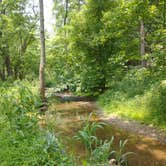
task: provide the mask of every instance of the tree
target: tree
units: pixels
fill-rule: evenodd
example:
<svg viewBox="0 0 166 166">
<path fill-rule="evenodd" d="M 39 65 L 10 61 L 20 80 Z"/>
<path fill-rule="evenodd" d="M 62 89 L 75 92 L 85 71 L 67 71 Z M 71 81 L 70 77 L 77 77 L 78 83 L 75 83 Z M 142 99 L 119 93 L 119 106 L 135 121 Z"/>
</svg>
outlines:
<svg viewBox="0 0 166 166">
<path fill-rule="evenodd" d="M 30 5 L 31 1 L 23 0 L 19 0 L 15 1 L 13 0 L 9 1 L 5 0 L 0 3 L 0 12 L 1 10 L 0 19 L 0 27 L 1 31 L 0 38 L 0 78 L 3 80 L 7 80 L 10 76 L 10 79 L 23 79 L 27 76 L 34 74 L 32 69 L 35 69 L 32 67 L 28 67 L 29 64 L 35 64 L 34 60 L 38 61 L 37 60 L 38 55 L 34 52 L 30 51 L 30 49 L 32 49 L 34 44 L 37 40 L 35 36 L 35 33 L 37 21 L 38 18 L 35 15 L 32 10 L 33 6 Z M 34 57 L 35 58 L 31 59 L 33 53 Z M 35 67 L 36 68 L 37 64 Z"/>
<path fill-rule="evenodd" d="M 2 79 L 5 79 L 5 66 L 6 68 L 7 76 L 12 76 L 11 62 L 10 57 L 9 51 L 9 47 L 7 43 L 6 41 L 5 46 L 3 46 L 2 45 L 1 50 L 4 55 L 3 54 L 4 58 L 3 57 L 4 61 L 3 63 L 4 63 L 2 71 L 4 71 L 1 73 Z M 2 6 L 1 13 L 3 16 L 6 16 L 6 12 L 4 8 Z M 3 36 L 3 32 L 1 30 L 1 38 Z M 2 0 L 0 2 L 1 4 L 2 2 Z"/>
<path fill-rule="evenodd" d="M 81 77 L 81 81 L 82 91 L 89 92 L 101 92 L 105 90 L 106 86 L 106 74 L 108 59 L 110 55 L 110 50 L 111 46 L 110 44 L 102 34 L 104 25 L 102 21 L 104 12 L 108 11 L 108 10 L 112 4 L 113 3 L 108 0 L 100 2 L 102 1 L 99 0 L 95 1 L 91 0 L 88 0 L 85 5 L 82 11 L 79 13 L 77 17 L 73 17 L 72 24 L 73 29 L 72 30 L 70 37 L 71 37 L 71 41 L 74 41 L 74 45 L 73 50 L 78 50 L 79 55 L 76 55 L 82 60 L 81 69 L 82 67 Z"/>
<path fill-rule="evenodd" d="M 71 14 L 72 16 L 73 12 L 78 11 L 76 12 L 80 11 L 81 7 L 83 4 L 85 0 L 54 0 L 54 8 L 53 12 L 56 18 L 56 27 L 55 27 L 57 31 L 60 27 L 61 28 L 70 22 L 71 18 Z"/>
<path fill-rule="evenodd" d="M 39 88 L 40 92 L 40 96 L 43 102 L 45 99 L 45 82 L 44 78 L 45 64 L 45 58 L 46 60 L 45 55 L 45 38 L 44 23 L 44 13 L 43 0 L 39 0 L 40 12 L 40 31 L 41 51 L 40 63 L 39 72 L 39 80 L 40 84 Z"/>
<path fill-rule="evenodd" d="M 145 52 L 145 36 L 144 23 L 142 19 L 140 22 L 140 38 L 141 44 L 140 53 L 142 57 L 142 64 L 141 62 L 142 66 L 142 67 L 146 67 L 146 62 L 144 58 Z"/>
<path fill-rule="evenodd" d="M 49 61 L 57 76 L 59 82 L 65 83 L 69 80 L 68 75 L 74 77 L 73 82 L 79 82 L 79 86 L 81 86 L 82 91 L 95 93 L 101 92 L 113 85 L 113 82 L 120 81 L 129 70 L 134 68 L 135 69 L 140 68 L 140 65 L 149 69 L 153 66 L 155 66 L 163 69 L 165 64 L 164 58 L 165 54 L 165 47 L 164 43 L 165 39 L 165 32 L 164 28 L 165 24 L 165 0 L 158 1 L 154 0 L 135 0 L 129 1 L 121 0 L 113 1 L 107 0 L 103 1 L 99 0 L 88 0 L 84 1 L 80 0 L 71 0 L 65 1 L 55 0 L 56 18 L 57 23 L 56 26 L 57 32 L 52 44 Z M 58 66 L 56 70 L 54 66 Z M 53 64 L 57 61 L 56 65 Z M 67 12 L 67 18 L 66 15 L 66 10 Z"/>
<path fill-rule="evenodd" d="M 64 25 L 66 25 L 68 16 L 68 12 L 69 0 L 65 0 L 65 14 L 64 21 Z"/>
</svg>

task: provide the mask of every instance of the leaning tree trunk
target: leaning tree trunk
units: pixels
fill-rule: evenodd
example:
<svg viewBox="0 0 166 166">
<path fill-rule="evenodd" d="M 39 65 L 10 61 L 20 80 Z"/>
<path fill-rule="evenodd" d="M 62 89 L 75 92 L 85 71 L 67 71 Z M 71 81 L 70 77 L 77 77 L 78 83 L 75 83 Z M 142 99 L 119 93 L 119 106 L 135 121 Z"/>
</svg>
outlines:
<svg viewBox="0 0 166 166">
<path fill-rule="evenodd" d="M 40 96 L 43 102 L 45 101 L 45 82 L 44 78 L 45 62 L 45 39 L 44 24 L 44 15 L 43 0 L 39 0 L 40 12 L 40 34 L 41 50 L 40 64 L 39 71 L 39 86 Z"/>
<path fill-rule="evenodd" d="M 146 61 L 144 55 L 145 57 L 145 34 L 144 23 L 142 19 L 140 23 L 141 24 L 140 27 L 140 40 L 141 44 L 140 42 L 141 46 L 140 50 L 141 58 L 142 59 L 141 62 L 142 67 L 146 67 Z"/>
</svg>

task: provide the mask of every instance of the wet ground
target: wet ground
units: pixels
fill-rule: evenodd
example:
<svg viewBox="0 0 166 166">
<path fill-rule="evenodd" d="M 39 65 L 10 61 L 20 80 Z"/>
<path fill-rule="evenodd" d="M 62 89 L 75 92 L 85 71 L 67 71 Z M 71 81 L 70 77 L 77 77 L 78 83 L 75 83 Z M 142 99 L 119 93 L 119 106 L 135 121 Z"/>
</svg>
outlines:
<svg viewBox="0 0 166 166">
<path fill-rule="evenodd" d="M 49 107 L 49 111 L 46 114 L 46 121 L 49 125 L 53 127 L 55 131 L 55 133 L 60 135 L 69 152 L 81 157 L 82 160 L 85 155 L 85 150 L 83 146 L 79 143 L 74 140 L 73 137 L 81 127 L 83 124 L 84 120 L 86 120 L 92 112 L 94 113 L 91 120 L 101 121 L 99 115 L 99 111 L 93 102 L 81 101 L 73 101 L 75 102 L 69 101 L 71 102 L 66 102 L 57 104 L 53 104 Z M 146 138 L 126 131 L 124 129 L 120 129 L 110 123 L 103 128 L 97 131 L 97 136 L 102 139 L 109 139 L 113 136 L 115 137 L 114 141 L 114 145 L 113 149 L 118 149 L 119 140 L 123 140 L 128 139 L 128 143 L 125 150 L 128 152 L 130 151 L 136 153 L 136 155 L 129 159 L 129 166 L 166 166 L 166 145 L 160 143 L 150 138 Z"/>
</svg>

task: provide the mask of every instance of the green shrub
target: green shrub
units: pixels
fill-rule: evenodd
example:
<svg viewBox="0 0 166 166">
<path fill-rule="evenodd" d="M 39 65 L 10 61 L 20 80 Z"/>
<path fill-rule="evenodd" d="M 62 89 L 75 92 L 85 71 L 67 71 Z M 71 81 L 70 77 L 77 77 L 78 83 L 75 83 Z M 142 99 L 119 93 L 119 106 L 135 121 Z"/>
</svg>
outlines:
<svg viewBox="0 0 166 166">
<path fill-rule="evenodd" d="M 135 95 L 139 95 L 143 94 L 146 89 L 149 88 L 150 88 L 151 80 L 151 75 L 150 71 L 145 68 L 141 68 L 143 69 L 138 69 L 132 70 L 123 78 L 121 82 L 119 82 L 117 86 L 118 86 L 117 89 L 122 92 L 128 95 L 126 96 L 128 97 L 134 97 Z"/>
<path fill-rule="evenodd" d="M 92 152 L 93 148 L 93 146 L 97 146 L 98 144 L 98 140 L 96 136 L 95 135 L 96 131 L 98 128 L 102 128 L 102 127 L 104 124 L 105 123 L 101 123 L 93 122 L 91 124 L 90 119 L 92 114 L 91 114 L 88 119 L 85 123 L 85 124 L 81 130 L 79 130 L 76 136 L 74 136 L 75 139 L 81 141 L 84 145 L 87 151 Z"/>
<path fill-rule="evenodd" d="M 106 140 L 104 141 L 100 140 L 97 147 L 92 151 L 90 158 L 90 162 L 93 163 L 95 164 L 93 165 L 98 165 L 103 164 L 108 165 L 108 163 L 111 153 L 112 155 L 111 148 L 111 147 L 113 143 L 114 137 L 111 138 L 113 139 L 108 140 L 110 141 Z"/>
<path fill-rule="evenodd" d="M 158 120 L 158 123 L 166 122 L 166 81 L 164 80 L 165 81 L 161 81 L 161 83 L 155 86 L 153 86 L 152 90 L 151 99 L 149 103 L 150 110 L 152 113 L 152 115 L 157 122 Z"/>
</svg>

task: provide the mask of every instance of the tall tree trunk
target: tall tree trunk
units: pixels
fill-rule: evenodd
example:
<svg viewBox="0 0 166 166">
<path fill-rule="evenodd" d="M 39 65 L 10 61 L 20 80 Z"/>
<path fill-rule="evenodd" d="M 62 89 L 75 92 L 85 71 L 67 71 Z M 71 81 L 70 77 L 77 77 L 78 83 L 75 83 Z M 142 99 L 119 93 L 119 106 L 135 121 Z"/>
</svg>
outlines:
<svg viewBox="0 0 166 166">
<path fill-rule="evenodd" d="M 12 76 L 12 72 L 11 65 L 10 57 L 11 56 L 7 55 L 5 57 L 5 64 L 7 72 L 7 76 L 10 77 L 8 76 Z"/>
<path fill-rule="evenodd" d="M 2 70 L 0 70 L 0 76 L 1 80 L 5 80 L 5 68 L 3 63 L 2 65 Z M 0 30 L 0 39 L 2 36 L 2 32 Z M 0 14 L 3 14 L 3 10 L 2 11 L 1 9 Z M 2 2 L 2 0 L 0 0 L 0 5 Z M 0 47 L 1 50 L 3 48 L 1 47 Z"/>
<path fill-rule="evenodd" d="M 5 77 L 5 65 L 3 63 L 2 68 L 2 70 L 0 70 L 0 76 L 1 80 L 5 81 L 3 80 L 7 79 Z"/>
<path fill-rule="evenodd" d="M 10 59 L 9 50 L 7 41 L 4 43 L 8 46 L 4 47 L 2 45 L 2 48 L 0 48 L 4 51 L 2 51 L 4 55 L 4 59 L 3 57 L 4 64 L 3 69 L 4 71 L 2 72 L 4 76 L 3 77 L 5 78 L 5 66 L 6 68 L 8 78 L 9 76 L 13 76 L 12 75 L 11 60 Z M 6 13 L 5 9 L 2 9 L 1 12 L 1 14 L 6 15 Z M 2 32 L 0 32 L 0 38 L 2 36 Z M 2 3 L 2 0 L 0 0 L 0 3 Z"/>
<path fill-rule="evenodd" d="M 46 57 L 45 52 L 45 38 L 44 23 L 44 13 L 43 0 L 39 0 L 40 12 L 40 34 L 41 50 L 40 64 L 39 71 L 39 80 L 40 84 L 39 82 L 40 86 L 39 88 L 40 94 L 40 98 L 41 96 L 42 101 L 45 101 L 45 81 L 44 77 L 45 65 L 46 58 L 45 55 Z"/>
<path fill-rule="evenodd" d="M 66 0 L 65 3 L 65 11 L 64 24 L 65 26 L 67 23 L 68 11 L 69 0 Z"/>
<path fill-rule="evenodd" d="M 81 6 L 81 0 L 78 0 L 78 9 L 80 12 Z"/>
<path fill-rule="evenodd" d="M 163 13 L 163 28 L 165 28 L 166 26 L 166 0 L 164 0 Z"/>
<path fill-rule="evenodd" d="M 144 58 L 145 52 L 145 34 L 144 23 L 142 19 L 140 22 L 140 46 L 141 44 L 140 48 L 141 60 L 142 58 L 141 63 L 142 67 L 146 67 L 146 60 L 144 59 L 145 57 Z"/>
<path fill-rule="evenodd" d="M 4 69 L 0 70 L 0 77 L 2 81 L 4 79 L 4 75 L 3 70 Z M 0 30 L 0 37 L 2 37 L 2 32 Z M 0 5 L 2 1 L 3 0 L 0 0 Z M 0 12 L 1 12 L 1 11 L 0 10 Z M 1 48 L 0 47 L 0 49 L 1 49 Z"/>
</svg>

